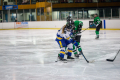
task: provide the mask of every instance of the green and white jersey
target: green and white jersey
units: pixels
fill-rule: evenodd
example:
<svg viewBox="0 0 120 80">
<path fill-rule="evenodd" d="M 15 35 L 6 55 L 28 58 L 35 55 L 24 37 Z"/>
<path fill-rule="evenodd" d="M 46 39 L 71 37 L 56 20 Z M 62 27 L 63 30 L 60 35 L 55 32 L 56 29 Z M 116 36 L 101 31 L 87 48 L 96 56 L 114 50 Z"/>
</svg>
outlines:
<svg viewBox="0 0 120 80">
<path fill-rule="evenodd" d="M 76 20 L 74 23 L 75 27 L 75 30 L 78 30 L 79 25 L 82 25 L 83 27 L 83 22 L 81 21 Z"/>
<path fill-rule="evenodd" d="M 99 25 L 101 21 L 99 17 L 95 17 L 94 19 L 94 23 L 95 25 Z"/>
</svg>

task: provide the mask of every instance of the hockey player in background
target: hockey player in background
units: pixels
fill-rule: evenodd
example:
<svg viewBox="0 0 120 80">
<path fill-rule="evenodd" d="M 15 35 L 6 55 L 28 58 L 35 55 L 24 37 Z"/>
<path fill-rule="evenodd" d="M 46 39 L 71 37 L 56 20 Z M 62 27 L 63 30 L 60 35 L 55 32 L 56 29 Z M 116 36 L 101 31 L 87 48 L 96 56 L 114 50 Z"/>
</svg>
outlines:
<svg viewBox="0 0 120 80">
<path fill-rule="evenodd" d="M 66 61 L 68 60 L 64 59 L 65 51 L 66 46 L 67 48 L 67 52 L 68 50 L 67 55 L 67 59 L 74 59 L 72 56 L 71 58 L 73 49 L 73 44 L 80 49 L 77 42 L 70 37 L 72 26 L 71 24 L 67 24 L 64 26 L 59 30 L 58 29 L 56 40 L 59 45 L 59 46 L 61 50 L 60 49 L 60 54 L 58 54 L 58 58 L 62 61 Z"/>
<path fill-rule="evenodd" d="M 99 34 L 100 28 L 102 25 L 101 21 L 97 14 L 94 14 L 94 23 L 96 27 L 96 32 L 95 30 L 96 36 L 95 40 L 96 39 L 100 38 L 99 37 Z"/>
</svg>

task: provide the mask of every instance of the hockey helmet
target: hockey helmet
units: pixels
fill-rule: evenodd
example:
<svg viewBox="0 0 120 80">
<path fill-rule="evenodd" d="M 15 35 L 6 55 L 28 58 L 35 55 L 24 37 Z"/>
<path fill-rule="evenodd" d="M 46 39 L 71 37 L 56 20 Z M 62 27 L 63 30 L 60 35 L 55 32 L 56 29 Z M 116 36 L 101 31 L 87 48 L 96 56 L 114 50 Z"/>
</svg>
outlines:
<svg viewBox="0 0 120 80">
<path fill-rule="evenodd" d="M 72 25 L 69 23 L 67 24 L 66 25 L 67 30 L 68 29 L 72 29 Z"/>
</svg>

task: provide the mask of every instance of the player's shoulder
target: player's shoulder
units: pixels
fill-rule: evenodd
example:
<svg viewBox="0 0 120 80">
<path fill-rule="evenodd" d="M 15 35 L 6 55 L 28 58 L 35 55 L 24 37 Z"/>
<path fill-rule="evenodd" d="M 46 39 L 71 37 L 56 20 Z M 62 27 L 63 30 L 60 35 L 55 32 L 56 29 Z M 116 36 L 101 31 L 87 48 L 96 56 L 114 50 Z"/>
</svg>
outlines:
<svg viewBox="0 0 120 80">
<path fill-rule="evenodd" d="M 74 21 L 75 26 L 76 25 L 80 23 L 79 22 L 81 21 L 78 20 Z"/>
<path fill-rule="evenodd" d="M 79 20 L 75 20 L 74 23 L 79 22 Z"/>
<path fill-rule="evenodd" d="M 99 17 L 95 17 L 94 20 L 97 21 L 95 20 L 99 19 Z"/>
<path fill-rule="evenodd" d="M 96 19 L 100 19 L 100 17 L 96 17 Z"/>
<path fill-rule="evenodd" d="M 79 23 L 84 23 L 81 21 L 79 21 Z"/>
<path fill-rule="evenodd" d="M 73 22 L 81 22 L 83 21 L 76 20 Z"/>
</svg>

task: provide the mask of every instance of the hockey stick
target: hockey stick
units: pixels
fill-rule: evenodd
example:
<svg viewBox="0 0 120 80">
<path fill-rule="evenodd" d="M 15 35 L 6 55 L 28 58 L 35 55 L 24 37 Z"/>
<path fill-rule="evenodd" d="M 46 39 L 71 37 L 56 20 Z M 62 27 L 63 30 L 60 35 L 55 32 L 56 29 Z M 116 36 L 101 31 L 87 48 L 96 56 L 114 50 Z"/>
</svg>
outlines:
<svg viewBox="0 0 120 80">
<path fill-rule="evenodd" d="M 78 34 L 75 34 L 73 38 L 74 38 L 79 34 L 87 30 L 89 27 L 87 28 L 86 29 L 82 31 L 77 33 Z"/>
<path fill-rule="evenodd" d="M 81 33 L 87 30 L 89 27 L 87 28 L 81 32 Z"/>
<path fill-rule="evenodd" d="M 85 31 L 88 29 L 89 29 L 89 27 L 84 30 L 76 34 L 76 35 Z"/>
<path fill-rule="evenodd" d="M 58 56 L 57 59 L 55 62 L 58 62 Z"/>
<path fill-rule="evenodd" d="M 84 58 L 85 59 L 88 64 L 89 62 L 86 58 L 83 53 L 81 53 Z"/>
<path fill-rule="evenodd" d="M 118 54 L 120 51 L 120 50 L 119 50 L 114 58 L 115 59 L 106 59 L 106 61 L 108 61 L 113 62 L 116 58 Z"/>
<path fill-rule="evenodd" d="M 58 62 L 59 60 L 57 55 L 57 60 L 54 62 Z M 58 55 L 60 53 L 59 51 Z"/>
<path fill-rule="evenodd" d="M 95 60 L 91 61 L 88 61 L 82 52 L 81 51 L 82 56 L 83 56 L 87 63 L 93 63 L 94 61 Z"/>
</svg>

